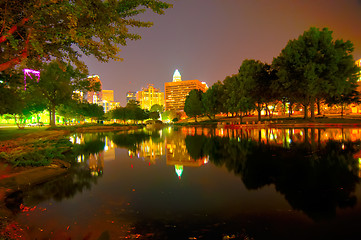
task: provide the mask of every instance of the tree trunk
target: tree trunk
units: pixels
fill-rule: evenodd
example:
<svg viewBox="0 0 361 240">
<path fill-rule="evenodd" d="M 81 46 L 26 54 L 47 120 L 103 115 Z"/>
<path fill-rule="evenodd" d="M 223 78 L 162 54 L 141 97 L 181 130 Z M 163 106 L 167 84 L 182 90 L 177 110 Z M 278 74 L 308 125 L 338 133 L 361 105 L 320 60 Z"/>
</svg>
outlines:
<svg viewBox="0 0 361 240">
<path fill-rule="evenodd" d="M 242 112 L 239 116 L 240 120 L 240 124 L 242 124 L 242 121 L 243 117 Z"/>
<path fill-rule="evenodd" d="M 51 127 L 55 127 L 56 126 L 55 121 L 55 104 L 53 104 L 52 103 L 51 108 L 49 112 L 50 121 L 50 125 Z"/>
<path fill-rule="evenodd" d="M 308 105 L 307 104 L 303 104 L 304 108 L 304 119 L 307 119 L 308 117 Z"/>
<path fill-rule="evenodd" d="M 291 117 L 292 113 L 292 104 L 290 101 L 289 106 L 289 112 L 288 110 L 289 114 L 289 119 Z"/>
<path fill-rule="evenodd" d="M 341 103 L 341 116 L 343 119 L 343 111 L 344 107 L 343 103 Z"/>
<path fill-rule="evenodd" d="M 53 123 L 52 122 L 52 111 L 50 106 L 48 110 L 49 112 L 49 124 Z"/>
<path fill-rule="evenodd" d="M 321 115 L 321 102 L 318 98 L 317 103 L 317 108 L 318 114 L 316 115 Z"/>
<path fill-rule="evenodd" d="M 258 115 L 258 121 L 261 121 L 261 108 L 259 102 L 257 107 Z"/>
<path fill-rule="evenodd" d="M 315 99 L 313 98 L 311 98 L 310 105 L 311 119 L 311 121 L 315 121 Z"/>
</svg>

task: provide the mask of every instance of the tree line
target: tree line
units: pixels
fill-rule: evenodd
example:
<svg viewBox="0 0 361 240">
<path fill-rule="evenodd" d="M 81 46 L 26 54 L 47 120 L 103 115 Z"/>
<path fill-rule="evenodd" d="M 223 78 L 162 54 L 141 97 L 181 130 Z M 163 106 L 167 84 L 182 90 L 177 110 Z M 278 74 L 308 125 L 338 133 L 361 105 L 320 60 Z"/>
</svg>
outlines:
<svg viewBox="0 0 361 240">
<path fill-rule="evenodd" d="M 271 114 L 268 106 L 280 103 L 287 104 L 289 109 L 289 114 L 292 114 L 292 107 L 297 104 L 301 105 L 304 113 L 304 118 L 314 120 L 317 105 L 320 114 L 320 104 L 335 105 L 340 105 L 342 110 L 346 104 L 359 103 L 360 96 L 357 90 L 357 82 L 361 70 L 355 63 L 352 53 L 354 49 L 353 44 L 349 41 L 333 40 L 331 31 L 326 28 L 320 29 L 312 27 L 296 39 L 289 41 L 278 57 L 274 58 L 271 65 L 258 60 L 248 59 L 243 61 L 237 73 L 231 76 L 227 76 L 223 81 L 219 81 L 214 84 L 204 93 L 198 90 L 192 90 L 186 98 L 184 110 L 189 117 L 195 117 L 196 122 L 198 116 L 208 116 L 211 120 L 219 113 L 231 113 L 239 116 L 242 122 L 242 117 L 253 111 L 257 111 L 259 122 L 261 118 L 261 111 L 265 111 L 267 115 Z"/>
</svg>

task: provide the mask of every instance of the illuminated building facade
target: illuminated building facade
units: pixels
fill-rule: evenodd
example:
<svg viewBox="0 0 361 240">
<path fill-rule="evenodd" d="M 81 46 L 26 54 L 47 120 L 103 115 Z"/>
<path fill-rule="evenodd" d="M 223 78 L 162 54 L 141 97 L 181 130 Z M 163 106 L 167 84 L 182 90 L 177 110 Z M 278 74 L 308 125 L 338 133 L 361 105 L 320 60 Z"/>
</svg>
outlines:
<svg viewBox="0 0 361 240">
<path fill-rule="evenodd" d="M 102 90 L 102 100 L 104 100 L 110 102 L 114 102 L 114 90 Z"/>
<path fill-rule="evenodd" d="M 114 109 L 119 106 L 120 106 L 120 102 L 114 102 L 114 91 L 112 90 L 102 90 L 102 99 L 101 103 L 97 103 L 102 106 L 103 106 L 104 110 L 105 113 L 109 112 L 109 111 Z"/>
<path fill-rule="evenodd" d="M 136 101 L 137 99 L 137 95 L 136 97 L 137 93 L 135 92 L 128 91 L 126 95 L 126 101 L 127 103 L 132 100 Z"/>
<path fill-rule="evenodd" d="M 89 92 L 87 92 L 85 96 L 86 101 L 89 101 L 87 102 L 97 104 L 102 102 L 102 91 L 96 91 L 98 92 L 91 91 Z M 92 84 L 96 84 L 94 83 L 99 82 L 102 90 L 102 84 L 98 75 L 94 75 L 92 76 L 88 76 L 88 79 L 92 81 Z"/>
<path fill-rule="evenodd" d="M 148 88 L 144 89 L 143 87 L 142 91 L 138 91 L 137 94 L 137 101 L 139 101 L 140 105 L 141 108 L 150 110 L 150 109 L 153 105 L 157 104 L 161 106 L 164 106 L 164 93 L 159 90 L 160 89 L 154 88 L 154 87 L 151 83 L 150 85 L 149 83 Z"/>
<path fill-rule="evenodd" d="M 183 112 L 186 98 L 189 92 L 194 89 L 197 89 L 202 91 L 205 92 L 208 88 L 207 84 L 198 80 L 187 80 L 183 81 L 181 80 L 181 76 L 178 70 L 175 70 L 173 77 L 173 81 L 171 82 L 166 82 L 165 85 L 165 110 L 173 110 L 179 112 Z"/>
</svg>

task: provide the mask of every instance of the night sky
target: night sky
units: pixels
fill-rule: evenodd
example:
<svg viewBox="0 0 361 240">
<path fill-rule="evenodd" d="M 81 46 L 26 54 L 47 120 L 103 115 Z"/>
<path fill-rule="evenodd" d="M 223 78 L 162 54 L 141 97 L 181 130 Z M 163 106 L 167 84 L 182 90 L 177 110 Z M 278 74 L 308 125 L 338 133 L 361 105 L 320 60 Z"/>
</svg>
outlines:
<svg viewBox="0 0 361 240">
<path fill-rule="evenodd" d="M 223 81 L 226 76 L 237 73 L 242 61 L 246 59 L 253 59 L 268 63 L 272 62 L 273 58 L 278 56 L 289 40 L 297 38 L 312 26 L 320 28 L 327 27 L 332 30 L 334 39 L 351 40 L 354 44 L 355 50 L 353 54 L 355 60 L 361 58 L 361 1 L 355 0 L 193 0 L 163 0 L 173 4 L 173 8 L 166 10 L 165 15 L 157 15 L 151 12 L 141 15 L 140 19 L 154 22 L 154 26 L 150 28 L 137 29 L 131 30 L 143 36 L 141 40 L 127 42 L 127 46 L 121 46 L 120 56 L 125 60 L 121 62 L 111 61 L 107 63 L 102 63 L 93 58 L 85 58 L 85 62 L 88 66 L 90 75 L 99 75 L 103 85 L 103 89 L 114 90 L 115 101 L 119 101 L 123 107 L 126 103 L 126 91 L 138 91 L 150 84 L 164 92 L 164 83 L 171 81 L 175 69 L 179 69 L 183 80 L 197 79 L 205 82 L 210 86 L 219 80 Z"/>
</svg>

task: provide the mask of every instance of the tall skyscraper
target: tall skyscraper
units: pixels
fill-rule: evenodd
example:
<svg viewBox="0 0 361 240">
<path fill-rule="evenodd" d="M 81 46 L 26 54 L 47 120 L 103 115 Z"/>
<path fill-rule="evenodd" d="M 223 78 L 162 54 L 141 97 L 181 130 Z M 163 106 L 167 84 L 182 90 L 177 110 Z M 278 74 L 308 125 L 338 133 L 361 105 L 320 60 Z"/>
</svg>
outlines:
<svg viewBox="0 0 361 240">
<path fill-rule="evenodd" d="M 179 69 L 176 69 L 173 75 L 173 81 L 171 82 L 166 82 L 165 85 L 165 110 L 173 110 L 179 112 L 183 112 L 186 98 L 189 92 L 194 89 L 198 89 L 204 92 L 209 88 L 205 82 L 201 82 L 198 80 L 188 80 L 182 81 L 181 79 L 181 75 L 178 70 Z"/>
<path fill-rule="evenodd" d="M 139 101 L 140 106 L 142 109 L 146 109 L 150 110 L 150 109 L 153 105 L 157 104 L 161 106 L 164 106 L 164 93 L 159 90 L 160 89 L 154 88 L 152 84 L 149 84 L 147 89 L 144 88 L 140 91 L 137 92 L 137 101 Z"/>
</svg>

